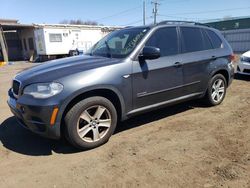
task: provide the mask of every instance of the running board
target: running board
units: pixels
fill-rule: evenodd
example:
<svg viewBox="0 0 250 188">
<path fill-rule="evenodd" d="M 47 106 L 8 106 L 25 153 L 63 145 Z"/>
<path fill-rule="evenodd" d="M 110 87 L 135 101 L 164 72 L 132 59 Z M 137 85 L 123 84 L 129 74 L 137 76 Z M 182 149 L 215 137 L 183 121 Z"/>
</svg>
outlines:
<svg viewBox="0 0 250 188">
<path fill-rule="evenodd" d="M 203 92 L 198 92 L 200 93 L 195 93 L 188 95 L 187 95 L 173 99 L 166 101 L 154 104 L 140 108 L 133 110 L 128 113 L 127 112 L 127 116 L 133 116 L 131 115 L 137 114 L 144 111 L 152 110 L 156 109 L 160 107 L 166 106 L 172 104 L 183 101 L 190 98 L 194 98 L 195 97 L 203 94 Z"/>
</svg>

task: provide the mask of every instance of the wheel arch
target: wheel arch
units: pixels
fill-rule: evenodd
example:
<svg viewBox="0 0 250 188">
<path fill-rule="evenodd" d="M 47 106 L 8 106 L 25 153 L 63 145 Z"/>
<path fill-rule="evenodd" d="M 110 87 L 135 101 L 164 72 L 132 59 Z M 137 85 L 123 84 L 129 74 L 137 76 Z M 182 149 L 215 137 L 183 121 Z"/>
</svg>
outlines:
<svg viewBox="0 0 250 188">
<path fill-rule="evenodd" d="M 224 76 L 226 80 L 227 84 L 226 82 L 228 88 L 229 82 L 229 75 L 230 75 L 226 69 L 220 69 L 215 71 L 211 74 L 211 75 L 210 79 L 217 74 L 220 74 Z"/>
<path fill-rule="evenodd" d="M 63 133 L 64 125 L 64 118 L 67 112 L 76 104 L 80 101 L 85 99 L 89 97 L 98 96 L 104 97 L 111 101 L 112 103 L 115 107 L 117 111 L 118 119 L 119 120 L 126 119 L 123 117 L 125 113 L 125 107 L 124 100 L 122 96 L 119 91 L 113 88 L 101 87 L 103 88 L 98 88 L 86 90 L 81 92 L 77 92 L 77 94 L 76 94 L 69 99 L 67 101 L 62 107 L 60 116 L 58 119 L 59 122 L 60 120 L 61 128 L 61 133 Z"/>
</svg>

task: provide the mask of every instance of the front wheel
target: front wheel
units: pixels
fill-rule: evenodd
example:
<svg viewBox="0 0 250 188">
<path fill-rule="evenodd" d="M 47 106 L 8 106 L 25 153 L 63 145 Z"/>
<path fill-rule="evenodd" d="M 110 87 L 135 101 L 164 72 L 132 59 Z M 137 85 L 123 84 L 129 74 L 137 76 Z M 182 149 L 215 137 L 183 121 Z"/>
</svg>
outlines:
<svg viewBox="0 0 250 188">
<path fill-rule="evenodd" d="M 107 142 L 113 133 L 116 127 L 117 121 L 117 113 L 115 108 L 113 104 L 107 99 L 103 97 L 90 97 L 81 101 L 71 108 L 67 114 L 65 118 L 66 132 L 66 136 L 70 143 L 77 147 L 81 149 L 91 149 L 99 146 Z"/>
<path fill-rule="evenodd" d="M 217 74 L 213 76 L 209 82 L 207 92 L 205 97 L 205 101 L 210 105 L 212 106 L 219 105 L 224 99 L 226 94 L 227 84 L 227 83 L 224 76 L 220 74 Z"/>
</svg>

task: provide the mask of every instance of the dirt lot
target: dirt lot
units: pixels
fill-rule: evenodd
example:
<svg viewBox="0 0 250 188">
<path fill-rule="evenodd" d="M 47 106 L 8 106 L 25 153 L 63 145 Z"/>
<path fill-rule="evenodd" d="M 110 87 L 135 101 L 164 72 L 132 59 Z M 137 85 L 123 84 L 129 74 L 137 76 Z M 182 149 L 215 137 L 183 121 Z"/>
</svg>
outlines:
<svg viewBox="0 0 250 188">
<path fill-rule="evenodd" d="M 26 130 L 19 126 L 7 107 L 7 91 L 10 86 L 12 76 L 21 70 L 33 64 L 17 63 L 15 65 L 0 67 L 0 183 L 0 187 L 54 187 L 172 187 L 250 187 L 250 77 L 241 77 L 235 80 L 229 89 L 225 100 L 222 105 L 210 108 L 196 102 L 190 102 L 167 108 L 137 117 L 120 124 L 115 134 L 106 145 L 93 150 L 82 152 L 77 151 L 64 141 L 55 141 L 42 138 Z"/>
</svg>

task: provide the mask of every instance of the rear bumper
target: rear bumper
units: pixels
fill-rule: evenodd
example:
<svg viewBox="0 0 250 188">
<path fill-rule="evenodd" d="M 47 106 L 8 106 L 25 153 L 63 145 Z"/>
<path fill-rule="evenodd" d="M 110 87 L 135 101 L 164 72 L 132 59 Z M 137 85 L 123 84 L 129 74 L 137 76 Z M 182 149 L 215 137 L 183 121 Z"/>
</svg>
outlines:
<svg viewBox="0 0 250 188">
<path fill-rule="evenodd" d="M 54 105 L 50 106 L 36 106 L 22 103 L 22 104 L 18 103 L 18 100 L 15 99 L 10 90 L 9 93 L 9 99 L 7 102 L 9 106 L 11 111 L 17 119 L 19 123 L 20 124 L 27 129 L 31 130 L 31 131 L 44 137 L 55 139 L 59 139 L 61 135 L 60 134 L 60 123 L 55 123 L 54 125 L 50 125 L 50 118 L 52 113 L 55 106 Z M 10 102 L 11 99 L 16 101 L 16 105 L 13 105 L 13 102 Z"/>
<path fill-rule="evenodd" d="M 235 73 L 235 69 L 233 64 L 231 62 L 228 67 L 229 67 L 229 75 L 228 86 L 230 86 L 234 78 Z"/>
</svg>

